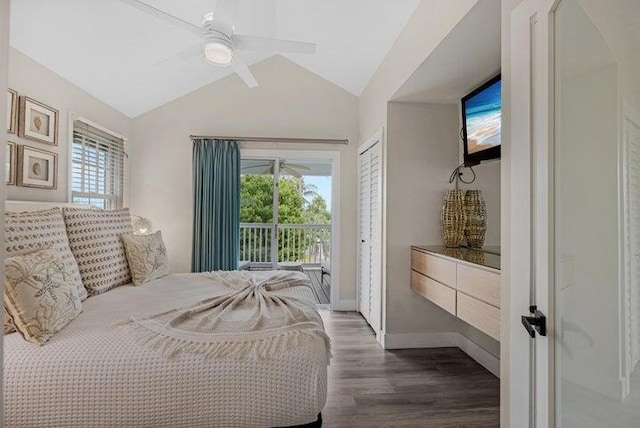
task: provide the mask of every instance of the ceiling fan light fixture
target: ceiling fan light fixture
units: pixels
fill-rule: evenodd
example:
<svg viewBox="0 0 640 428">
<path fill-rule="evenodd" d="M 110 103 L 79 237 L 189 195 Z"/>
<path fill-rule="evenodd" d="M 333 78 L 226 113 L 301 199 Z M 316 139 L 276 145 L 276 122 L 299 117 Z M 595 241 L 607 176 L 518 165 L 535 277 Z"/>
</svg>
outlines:
<svg viewBox="0 0 640 428">
<path fill-rule="evenodd" d="M 207 61 L 214 64 L 223 66 L 231 64 L 233 60 L 234 55 L 234 51 L 230 44 L 225 43 L 222 41 L 219 40 L 215 41 L 206 42 L 204 46 L 204 55 Z"/>
</svg>

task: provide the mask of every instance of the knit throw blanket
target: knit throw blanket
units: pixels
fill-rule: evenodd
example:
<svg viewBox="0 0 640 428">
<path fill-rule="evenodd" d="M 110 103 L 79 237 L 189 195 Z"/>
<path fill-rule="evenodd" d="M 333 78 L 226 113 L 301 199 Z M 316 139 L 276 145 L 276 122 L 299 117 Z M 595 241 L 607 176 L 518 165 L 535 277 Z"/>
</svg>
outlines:
<svg viewBox="0 0 640 428">
<path fill-rule="evenodd" d="M 310 286 L 308 281 L 295 272 L 275 272 L 260 276 L 249 272 L 212 272 L 205 275 L 211 280 L 228 288 L 230 292 L 216 297 L 207 298 L 191 305 L 142 318 L 133 318 L 128 324 L 132 329 L 138 343 L 161 351 L 164 356 L 172 359 L 182 353 L 200 354 L 211 357 L 234 357 L 264 359 L 276 357 L 292 349 L 320 342 L 324 345 L 328 358 L 330 341 L 324 330 L 322 319 L 312 303 L 300 299 L 278 295 L 276 291 L 295 286 Z"/>
</svg>

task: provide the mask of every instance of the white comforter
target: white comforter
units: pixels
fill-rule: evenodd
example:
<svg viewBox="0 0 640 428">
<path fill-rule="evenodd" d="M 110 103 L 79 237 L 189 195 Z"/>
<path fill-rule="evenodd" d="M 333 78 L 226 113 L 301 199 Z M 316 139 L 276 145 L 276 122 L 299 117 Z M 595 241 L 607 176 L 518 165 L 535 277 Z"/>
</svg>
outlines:
<svg viewBox="0 0 640 428">
<path fill-rule="evenodd" d="M 218 295 L 229 291 L 198 274 L 185 274 L 166 277 L 141 286 L 122 286 L 83 302 L 83 313 L 41 348 L 27 342 L 16 333 L 4 337 L 4 369 L 5 423 L 7 427 L 110 427 L 195 427 L 274 427 L 300 425 L 315 421 L 325 403 L 328 350 L 322 339 L 273 359 L 210 358 L 186 353 L 175 360 L 165 358 L 157 351 L 136 344 L 128 329 L 117 326 L 132 315 L 151 314 L 194 303 L 206 296 Z M 281 295 L 316 301 L 309 287 L 297 286 L 276 291 Z"/>
</svg>

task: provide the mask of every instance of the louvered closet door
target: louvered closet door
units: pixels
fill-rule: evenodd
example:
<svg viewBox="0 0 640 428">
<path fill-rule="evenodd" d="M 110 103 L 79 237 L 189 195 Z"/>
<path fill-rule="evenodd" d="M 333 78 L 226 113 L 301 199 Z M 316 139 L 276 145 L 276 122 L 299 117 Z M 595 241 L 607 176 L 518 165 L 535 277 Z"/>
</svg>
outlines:
<svg viewBox="0 0 640 428">
<path fill-rule="evenodd" d="M 370 244 L 369 249 L 369 280 L 370 284 L 369 301 L 369 323 L 376 332 L 380 329 L 381 315 L 381 231 L 382 227 L 381 218 L 381 150 L 381 146 L 378 142 L 370 150 L 370 196 L 369 201 L 370 205 L 370 219 L 369 223 L 370 229 L 369 240 Z"/>
<path fill-rule="evenodd" d="M 380 329 L 381 310 L 381 193 L 381 143 L 376 143 L 360 155 L 359 159 L 360 231 L 360 247 L 359 292 L 359 310 L 375 331 Z"/>
<path fill-rule="evenodd" d="M 360 241 L 359 280 L 359 296 L 358 309 L 367 320 L 369 320 L 370 312 L 370 270 L 371 272 L 370 259 L 371 199 L 371 152 L 369 150 L 359 155 L 359 203 L 360 207 L 359 211 L 360 215 L 359 228 Z"/>
<path fill-rule="evenodd" d="M 629 373 L 633 372 L 640 361 L 640 125 L 627 117 L 624 122 L 624 134 L 626 149 L 626 202 L 627 208 L 625 225 L 626 229 L 627 249 L 627 307 L 628 315 L 627 319 L 629 332 L 628 343 L 630 362 Z"/>
</svg>

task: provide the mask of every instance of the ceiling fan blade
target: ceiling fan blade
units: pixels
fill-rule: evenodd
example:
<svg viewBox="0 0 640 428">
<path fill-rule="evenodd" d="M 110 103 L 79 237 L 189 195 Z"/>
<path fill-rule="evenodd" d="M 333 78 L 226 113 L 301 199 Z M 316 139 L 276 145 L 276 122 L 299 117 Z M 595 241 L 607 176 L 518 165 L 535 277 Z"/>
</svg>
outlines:
<svg viewBox="0 0 640 428">
<path fill-rule="evenodd" d="M 272 165 L 270 164 L 258 164 L 254 165 L 244 166 L 241 168 L 244 170 L 248 169 L 263 168 L 271 168 L 272 170 Z"/>
<path fill-rule="evenodd" d="M 288 175 L 292 176 L 296 178 L 301 178 L 302 176 L 302 174 L 298 171 L 294 169 L 287 166 L 285 166 L 282 168 L 282 172 L 286 175 Z"/>
<path fill-rule="evenodd" d="M 181 63 L 190 59 L 203 56 L 202 45 L 200 42 L 189 47 L 182 51 L 158 61 L 155 65 L 158 66 L 170 63 L 177 64 Z"/>
<path fill-rule="evenodd" d="M 233 69 L 249 88 L 254 88 L 259 86 L 257 81 L 255 77 L 250 70 L 247 64 L 240 58 L 236 56 L 233 61 L 232 66 Z"/>
<path fill-rule="evenodd" d="M 199 37 L 202 37 L 202 29 L 197 26 L 170 14 L 158 8 L 149 5 L 139 0 L 118 0 L 121 2 L 153 16 L 166 22 L 191 32 Z"/>
<path fill-rule="evenodd" d="M 297 170 L 301 170 L 308 171 L 312 169 L 312 168 L 306 165 L 291 163 L 286 163 L 287 166 L 291 168 L 293 168 Z"/>
<path fill-rule="evenodd" d="M 289 53 L 293 53 L 314 54 L 316 51 L 316 44 L 312 43 L 284 40 L 272 38 L 234 34 L 232 37 L 234 42 L 234 45 L 237 50 L 264 51 L 268 52 Z"/>
</svg>

